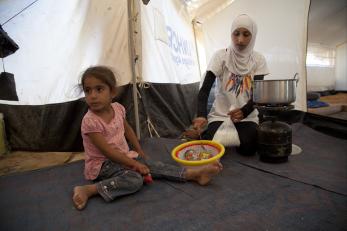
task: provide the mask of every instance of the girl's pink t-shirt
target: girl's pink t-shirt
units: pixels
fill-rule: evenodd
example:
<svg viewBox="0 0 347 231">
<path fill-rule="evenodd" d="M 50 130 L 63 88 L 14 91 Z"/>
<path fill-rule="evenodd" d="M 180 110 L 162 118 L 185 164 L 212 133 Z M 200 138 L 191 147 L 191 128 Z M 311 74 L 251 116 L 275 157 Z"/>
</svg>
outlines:
<svg viewBox="0 0 347 231">
<path fill-rule="evenodd" d="M 105 155 L 102 154 L 99 150 L 92 142 L 88 135 L 90 133 L 101 133 L 104 138 L 109 145 L 114 148 L 120 151 L 125 153 L 130 158 L 135 158 L 139 155 L 134 151 L 129 151 L 129 147 L 126 140 L 124 132 L 125 108 L 121 104 L 117 103 L 112 103 L 111 105 L 114 111 L 114 118 L 108 123 L 105 122 L 99 117 L 91 111 L 89 109 L 82 121 L 81 130 L 83 141 L 84 148 L 85 152 L 85 165 L 84 174 L 86 179 L 91 180 L 96 179 L 100 171 L 102 165 L 104 161 L 108 159 Z"/>
</svg>

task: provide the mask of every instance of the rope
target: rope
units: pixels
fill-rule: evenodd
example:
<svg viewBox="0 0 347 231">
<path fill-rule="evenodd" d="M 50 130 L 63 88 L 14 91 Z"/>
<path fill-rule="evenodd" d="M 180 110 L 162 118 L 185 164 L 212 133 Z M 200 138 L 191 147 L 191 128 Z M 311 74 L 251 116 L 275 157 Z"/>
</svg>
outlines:
<svg viewBox="0 0 347 231">
<path fill-rule="evenodd" d="M 155 135 L 156 137 L 160 137 L 159 133 L 157 131 L 154 126 L 149 117 L 147 117 L 147 128 L 149 132 L 151 138 L 152 137 Z M 143 81 L 140 80 L 138 84 L 138 87 L 140 88 L 136 88 L 137 94 L 140 99 L 142 99 L 142 97 L 139 89 L 147 89 L 151 87 L 150 83 Z M 146 114 L 147 114 L 146 108 L 145 110 Z"/>
<path fill-rule="evenodd" d="M 149 88 L 150 88 L 150 83 L 142 81 L 139 82 L 139 87 L 142 88 L 146 89 Z"/>
<path fill-rule="evenodd" d="M 147 82 L 139 81 L 139 85 L 138 83 L 139 88 L 147 89 L 150 88 L 150 84 Z M 137 92 L 139 98 L 142 98 L 140 91 L 139 92 L 138 88 L 136 88 Z"/>
<path fill-rule="evenodd" d="M 149 118 L 148 116 L 147 120 L 147 124 L 148 130 L 150 134 L 151 139 L 153 136 L 152 131 L 154 131 L 154 133 L 155 133 L 157 137 L 161 137 L 160 136 L 156 130 L 154 126 Z"/>
<path fill-rule="evenodd" d="M 9 19 L 2 24 L 2 27 L 4 25 L 11 20 L 17 16 L 25 10 L 31 6 L 38 1 L 40 0 L 37 0 L 31 3 L 19 12 Z"/>
<path fill-rule="evenodd" d="M 2 57 L 3 70 L 5 73 L 6 71 L 5 70 L 4 59 Z"/>
</svg>

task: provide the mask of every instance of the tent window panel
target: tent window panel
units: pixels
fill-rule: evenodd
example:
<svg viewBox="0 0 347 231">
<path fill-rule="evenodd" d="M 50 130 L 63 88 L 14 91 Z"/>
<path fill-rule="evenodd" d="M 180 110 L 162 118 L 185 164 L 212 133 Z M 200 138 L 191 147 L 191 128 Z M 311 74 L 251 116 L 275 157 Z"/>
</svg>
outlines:
<svg viewBox="0 0 347 231">
<path fill-rule="evenodd" d="M 336 52 L 334 48 L 327 47 L 322 45 L 314 44 L 308 44 L 307 52 L 306 63 L 307 66 L 316 67 L 335 67 L 335 64 Z"/>
</svg>

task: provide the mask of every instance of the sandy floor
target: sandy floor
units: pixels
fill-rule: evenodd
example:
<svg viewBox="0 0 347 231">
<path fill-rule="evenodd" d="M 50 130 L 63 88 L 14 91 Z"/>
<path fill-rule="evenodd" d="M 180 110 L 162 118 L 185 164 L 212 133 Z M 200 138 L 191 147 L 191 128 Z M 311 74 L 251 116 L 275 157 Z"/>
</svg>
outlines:
<svg viewBox="0 0 347 231">
<path fill-rule="evenodd" d="M 324 96 L 320 97 L 320 100 L 326 102 L 330 104 L 347 104 L 347 93 L 339 93 L 335 95 Z"/>
<path fill-rule="evenodd" d="M 323 96 L 318 100 L 328 103 L 329 105 L 328 107 L 314 108 L 309 108 L 308 111 L 309 112 L 313 113 L 327 116 L 342 119 L 347 120 L 347 93 L 339 93 L 335 95 Z"/>
<path fill-rule="evenodd" d="M 0 156 L 0 175 L 4 175 L 19 172 L 38 169 L 51 166 L 63 164 L 79 160 L 84 159 L 84 152 L 30 152 L 16 151 L 5 155 Z"/>
</svg>

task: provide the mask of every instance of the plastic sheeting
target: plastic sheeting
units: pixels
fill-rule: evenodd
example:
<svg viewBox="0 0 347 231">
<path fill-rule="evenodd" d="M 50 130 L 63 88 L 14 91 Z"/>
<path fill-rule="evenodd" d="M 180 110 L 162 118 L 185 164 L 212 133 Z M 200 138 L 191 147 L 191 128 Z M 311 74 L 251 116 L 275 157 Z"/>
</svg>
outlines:
<svg viewBox="0 0 347 231">
<path fill-rule="evenodd" d="M 6 71 L 13 73 L 17 84 L 17 91 L 19 99 L 19 104 L 45 104 L 69 101 L 81 97 L 81 93 L 76 87 L 83 70 L 89 66 L 99 64 L 111 66 L 120 73 L 119 86 L 129 83 L 131 76 L 128 46 L 128 23 L 127 0 L 105 0 L 101 1 L 95 0 L 63 0 L 59 1 L 51 0 L 40 1 L 4 0 L 0 2 L 1 21 L 3 28 L 20 47 L 17 52 L 4 60 Z"/>
<path fill-rule="evenodd" d="M 151 0 L 148 5 L 141 5 L 141 19 L 142 41 L 142 77 L 144 82 L 161 83 L 171 83 L 188 84 L 200 81 L 199 68 L 196 52 L 193 29 L 186 10 L 183 4 L 177 0 L 170 0 L 166 1 L 156 0 Z"/>
<path fill-rule="evenodd" d="M 206 57 L 207 63 L 215 51 L 229 46 L 231 42 L 231 23 L 236 16 L 243 13 L 249 14 L 256 22 L 258 26 L 258 32 L 255 46 L 255 50 L 261 52 L 266 58 L 271 75 L 265 77 L 265 79 L 282 79 L 293 78 L 294 74 L 298 72 L 300 78 L 297 89 L 297 99 L 295 103 L 296 108 L 300 110 L 306 111 L 306 73 L 305 64 L 307 36 L 307 25 L 309 5 L 310 0 L 295 0 L 291 1 L 281 0 L 264 0 L 260 1 L 244 0 L 235 0 L 232 4 L 214 16 L 205 20 L 201 26 L 204 37 L 204 46 L 206 50 Z M 205 71 L 204 66 L 201 71 Z"/>
</svg>

